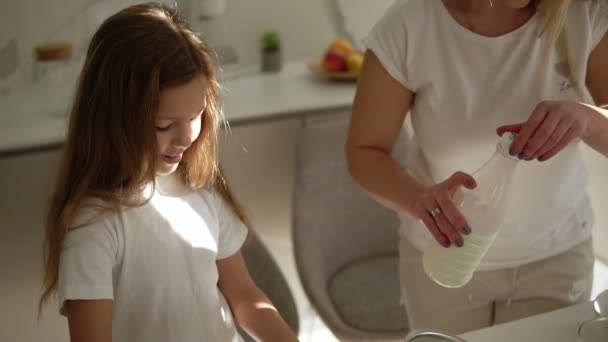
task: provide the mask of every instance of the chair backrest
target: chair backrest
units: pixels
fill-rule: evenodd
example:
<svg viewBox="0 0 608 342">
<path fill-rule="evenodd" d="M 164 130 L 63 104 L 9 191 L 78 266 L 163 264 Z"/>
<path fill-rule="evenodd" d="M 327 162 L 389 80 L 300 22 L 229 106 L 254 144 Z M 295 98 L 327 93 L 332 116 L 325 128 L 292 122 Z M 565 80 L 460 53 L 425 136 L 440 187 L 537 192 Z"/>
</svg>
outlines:
<svg viewBox="0 0 608 342">
<path fill-rule="evenodd" d="M 314 306 L 321 309 L 320 315 L 334 315 L 335 311 L 327 294 L 327 284 L 329 279 L 335 272 L 351 262 L 372 256 L 387 255 L 398 255 L 398 220 L 396 215 L 373 200 L 353 181 L 347 169 L 344 150 L 348 126 L 348 117 L 343 116 L 336 119 L 308 125 L 302 129 L 297 148 L 295 179 L 293 205 L 293 241 L 296 264 L 304 289 Z M 405 154 L 402 138 L 394 149 L 396 154 Z"/>
</svg>

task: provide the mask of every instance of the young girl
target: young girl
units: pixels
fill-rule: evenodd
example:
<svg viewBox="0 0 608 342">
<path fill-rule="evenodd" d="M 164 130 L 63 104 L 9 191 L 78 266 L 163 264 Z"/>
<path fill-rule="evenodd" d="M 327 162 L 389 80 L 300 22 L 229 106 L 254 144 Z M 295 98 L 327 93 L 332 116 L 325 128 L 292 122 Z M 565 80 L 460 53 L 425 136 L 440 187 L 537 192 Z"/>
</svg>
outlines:
<svg viewBox="0 0 608 342">
<path fill-rule="evenodd" d="M 67 315 L 71 341 L 164 341 L 242 341 L 236 330 L 236 323 L 257 339 L 264 341 L 295 341 L 295 337 L 264 294 L 255 286 L 247 271 L 239 250 L 248 233 L 243 215 L 234 201 L 218 166 L 217 137 L 221 114 L 218 85 L 210 51 L 188 27 L 175 10 L 157 4 L 145 4 L 125 9 L 106 20 L 92 38 L 74 101 L 61 169 L 46 225 L 46 260 L 45 287 L 41 305 L 56 291 L 61 314 Z"/>
<path fill-rule="evenodd" d="M 608 157 L 608 12 L 605 0 L 398 0 L 364 41 L 368 47 L 356 94 L 347 148 L 347 157 L 352 175 L 372 196 L 401 214 L 400 268 L 402 293 L 411 328 L 436 328 L 455 334 L 535 314 L 588 300 L 592 283 L 594 258 L 591 245 L 592 209 L 586 192 L 587 176 L 579 146 L 582 142 Z M 431 243 L 439 243 L 448 248 L 459 248 L 468 244 L 467 236 L 477 229 L 468 223 L 451 198 L 458 187 L 475 188 L 475 181 L 469 174 L 490 157 L 498 140 L 497 132 L 518 131 L 509 153 L 522 159 L 513 179 L 511 207 L 499 234 L 485 256 L 472 280 L 462 288 L 450 289 L 439 286 L 427 277 L 422 268 L 422 252 Z M 405 170 L 389 155 L 407 114 L 410 118 L 413 135 L 407 150 Z M 590 93 L 594 100 L 587 100 L 585 95 Z"/>
</svg>

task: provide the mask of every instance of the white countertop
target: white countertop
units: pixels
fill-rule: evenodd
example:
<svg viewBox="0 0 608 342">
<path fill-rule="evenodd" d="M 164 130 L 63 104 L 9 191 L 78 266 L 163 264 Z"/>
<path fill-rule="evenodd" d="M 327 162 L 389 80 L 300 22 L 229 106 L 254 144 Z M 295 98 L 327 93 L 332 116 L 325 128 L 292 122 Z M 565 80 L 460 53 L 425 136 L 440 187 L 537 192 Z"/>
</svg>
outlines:
<svg viewBox="0 0 608 342">
<path fill-rule="evenodd" d="M 333 82 L 317 78 L 309 72 L 304 62 L 294 62 L 286 65 L 280 73 L 274 74 L 260 74 L 229 80 L 225 86 L 224 102 L 226 119 L 233 125 L 237 125 L 249 122 L 270 119 L 275 119 L 296 114 L 303 114 L 335 109 L 351 107 L 354 96 L 356 83 L 352 82 Z"/>
<path fill-rule="evenodd" d="M 486 328 L 467 333 L 460 336 L 468 342 L 574 342 L 578 341 L 578 328 L 585 321 L 597 318 L 591 302 L 587 302 L 581 304 L 515 321 Z"/>
<path fill-rule="evenodd" d="M 307 70 L 305 62 L 293 62 L 286 64 L 281 72 L 272 74 L 255 73 L 228 80 L 225 85 L 224 104 L 226 119 L 233 126 L 291 117 L 329 110 L 349 108 L 354 97 L 355 82 L 332 82 L 315 77 Z M 31 87 L 24 91 L 0 98 L 0 157 L 36 150 L 55 147 L 61 144 L 64 139 L 67 124 L 66 113 L 71 98 L 72 88 L 67 86 L 50 89 Z"/>
</svg>

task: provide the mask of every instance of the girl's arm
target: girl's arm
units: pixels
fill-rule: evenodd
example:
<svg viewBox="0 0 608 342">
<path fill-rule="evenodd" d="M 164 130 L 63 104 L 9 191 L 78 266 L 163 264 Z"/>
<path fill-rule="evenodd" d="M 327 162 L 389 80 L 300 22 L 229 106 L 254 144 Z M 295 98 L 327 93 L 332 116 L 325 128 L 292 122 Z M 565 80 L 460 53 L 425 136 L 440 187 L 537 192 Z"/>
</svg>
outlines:
<svg viewBox="0 0 608 342">
<path fill-rule="evenodd" d="M 261 290 L 257 288 L 250 276 L 240 251 L 231 256 L 217 261 L 217 265 L 219 274 L 219 287 L 230 306 L 236 321 L 242 328 L 259 341 L 280 341 L 282 342 L 297 341 L 297 337 L 283 319 L 271 302 Z"/>
<path fill-rule="evenodd" d="M 607 33 L 593 51 L 589 59 L 587 73 L 587 86 L 596 103 L 602 108 L 594 107 L 590 106 L 590 111 L 588 127 L 585 135 L 582 137 L 584 142 L 597 151 L 608 158 L 608 67 L 608 35 Z"/>
<path fill-rule="evenodd" d="M 71 342 L 112 342 L 112 300 L 68 300 L 65 304 L 66 308 Z"/>
</svg>

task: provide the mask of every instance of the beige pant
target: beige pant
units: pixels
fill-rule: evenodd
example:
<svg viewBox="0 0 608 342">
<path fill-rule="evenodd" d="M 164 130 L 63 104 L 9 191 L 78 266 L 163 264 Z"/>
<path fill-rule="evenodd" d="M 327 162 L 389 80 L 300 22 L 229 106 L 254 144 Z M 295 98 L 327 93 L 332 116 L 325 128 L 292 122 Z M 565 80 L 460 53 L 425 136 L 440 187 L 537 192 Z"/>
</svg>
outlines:
<svg viewBox="0 0 608 342">
<path fill-rule="evenodd" d="M 591 240 L 581 243 L 565 253 L 543 260 L 518 267 L 494 271 L 476 272 L 471 281 L 462 288 L 453 289 L 445 288 L 437 284 L 426 275 L 422 266 L 422 253 L 404 239 L 400 243 L 400 276 L 403 301 L 406 308 L 411 329 L 425 328 L 436 329 L 452 334 L 458 334 L 549 311 L 584 301 L 589 300 L 593 281 L 593 270 L 594 258 Z"/>
</svg>

